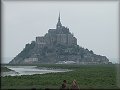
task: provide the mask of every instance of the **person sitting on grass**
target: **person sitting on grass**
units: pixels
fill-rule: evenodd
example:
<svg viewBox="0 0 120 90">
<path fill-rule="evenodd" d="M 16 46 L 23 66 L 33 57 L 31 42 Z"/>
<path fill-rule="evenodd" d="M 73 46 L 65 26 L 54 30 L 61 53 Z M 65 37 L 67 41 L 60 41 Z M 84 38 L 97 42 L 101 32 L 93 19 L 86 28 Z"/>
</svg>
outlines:
<svg viewBox="0 0 120 90">
<path fill-rule="evenodd" d="M 80 90 L 78 85 L 76 81 L 77 80 L 73 80 L 71 87 L 71 89 L 69 90 Z"/>
<path fill-rule="evenodd" d="M 63 80 L 63 84 L 61 86 L 60 90 L 69 90 L 69 89 L 67 85 L 67 81 L 65 80 Z"/>
</svg>

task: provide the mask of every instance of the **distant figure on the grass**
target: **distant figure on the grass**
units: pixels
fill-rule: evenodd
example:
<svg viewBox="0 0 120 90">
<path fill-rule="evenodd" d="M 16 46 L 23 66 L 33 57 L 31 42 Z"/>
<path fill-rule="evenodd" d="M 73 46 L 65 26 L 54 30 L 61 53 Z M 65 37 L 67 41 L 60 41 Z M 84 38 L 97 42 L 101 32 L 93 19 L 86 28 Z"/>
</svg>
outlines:
<svg viewBox="0 0 120 90">
<path fill-rule="evenodd" d="M 76 81 L 77 80 L 73 80 L 70 90 L 80 90 L 80 89 Z"/>
<path fill-rule="evenodd" d="M 68 86 L 67 85 L 67 81 L 65 80 L 63 80 L 63 84 L 61 85 L 60 90 L 69 90 Z"/>
</svg>

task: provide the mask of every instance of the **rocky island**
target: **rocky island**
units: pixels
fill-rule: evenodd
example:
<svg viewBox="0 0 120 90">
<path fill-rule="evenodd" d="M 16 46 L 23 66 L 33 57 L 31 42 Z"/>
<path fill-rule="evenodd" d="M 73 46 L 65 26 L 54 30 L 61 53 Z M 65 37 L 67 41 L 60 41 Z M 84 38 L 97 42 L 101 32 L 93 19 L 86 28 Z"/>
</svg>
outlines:
<svg viewBox="0 0 120 90">
<path fill-rule="evenodd" d="M 105 56 L 97 55 L 91 50 L 86 49 L 78 45 L 77 44 L 77 40 L 75 36 L 68 30 L 70 29 L 66 27 L 61 24 L 60 18 L 60 14 L 59 13 L 58 21 L 55 29 L 49 29 L 47 33 L 43 36 L 36 37 L 36 40 L 31 42 L 30 44 L 26 44 L 25 48 L 15 57 L 8 63 L 11 64 L 24 64 L 43 63 L 47 63 L 64 64 L 108 64 L 110 63 L 107 57 Z"/>
</svg>

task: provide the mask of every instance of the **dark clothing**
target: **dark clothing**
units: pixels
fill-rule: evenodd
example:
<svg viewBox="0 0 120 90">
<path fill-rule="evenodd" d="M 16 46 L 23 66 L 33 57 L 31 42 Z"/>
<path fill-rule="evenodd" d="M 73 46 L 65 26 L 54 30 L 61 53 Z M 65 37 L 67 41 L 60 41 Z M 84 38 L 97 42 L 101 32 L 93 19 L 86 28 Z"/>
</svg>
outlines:
<svg viewBox="0 0 120 90">
<path fill-rule="evenodd" d="M 69 90 L 69 88 L 68 88 L 66 83 L 63 83 L 61 86 L 60 90 Z"/>
</svg>

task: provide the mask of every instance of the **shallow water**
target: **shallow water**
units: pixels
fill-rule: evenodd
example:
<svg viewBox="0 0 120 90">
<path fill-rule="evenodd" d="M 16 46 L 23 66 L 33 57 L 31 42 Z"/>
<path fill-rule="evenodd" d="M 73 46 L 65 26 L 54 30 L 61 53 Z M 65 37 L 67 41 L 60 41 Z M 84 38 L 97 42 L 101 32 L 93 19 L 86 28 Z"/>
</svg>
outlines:
<svg viewBox="0 0 120 90">
<path fill-rule="evenodd" d="M 4 66 L 12 70 L 13 70 L 15 71 L 3 72 L 2 71 L 2 76 L 14 76 L 27 75 L 39 74 L 52 73 L 63 72 L 67 72 L 72 70 L 64 69 L 56 69 L 44 68 L 46 67 L 42 68 L 44 67 L 38 68 L 36 67 L 38 66 Z"/>
</svg>

